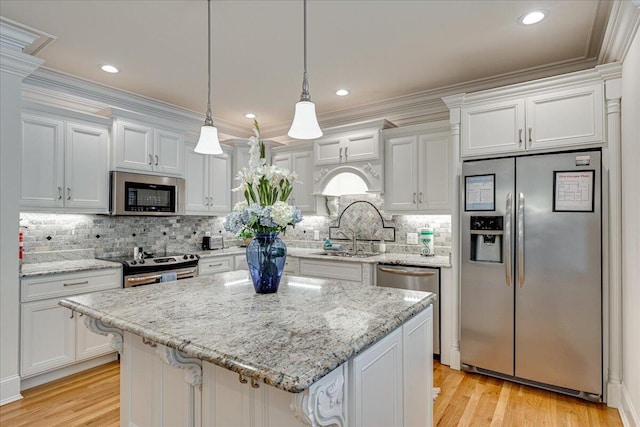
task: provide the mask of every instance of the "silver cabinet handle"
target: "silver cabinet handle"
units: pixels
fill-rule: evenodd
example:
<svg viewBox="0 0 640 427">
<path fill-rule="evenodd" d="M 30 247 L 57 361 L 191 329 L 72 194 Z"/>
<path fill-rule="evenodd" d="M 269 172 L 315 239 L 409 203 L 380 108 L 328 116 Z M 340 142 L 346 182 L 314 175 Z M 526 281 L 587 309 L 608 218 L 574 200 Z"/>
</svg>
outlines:
<svg viewBox="0 0 640 427">
<path fill-rule="evenodd" d="M 208 267 L 216 267 L 221 266 L 224 264 L 222 263 L 218 263 L 216 264 L 209 264 Z"/>
<path fill-rule="evenodd" d="M 66 188 L 67 192 L 67 198 L 65 199 L 70 200 L 71 200 L 71 189 L 68 187 Z"/>
<path fill-rule="evenodd" d="M 58 195 L 57 199 L 60 200 L 62 199 L 62 187 L 57 187 L 58 189 Z"/>
<path fill-rule="evenodd" d="M 86 279 L 85 281 L 69 283 L 63 283 L 63 286 L 67 287 L 68 286 L 84 285 L 89 283 Z"/>
<path fill-rule="evenodd" d="M 157 155 L 155 155 L 155 163 L 153 163 L 157 166 L 159 163 L 159 156 Z"/>
<path fill-rule="evenodd" d="M 417 277 L 433 276 L 437 273 L 433 272 L 425 271 L 411 271 L 403 269 L 399 269 L 383 267 L 379 266 L 378 269 L 380 271 L 395 274 L 407 276 L 419 276 Z"/>
<path fill-rule="evenodd" d="M 204 198 L 205 200 L 205 206 L 209 206 L 209 197 L 205 196 Z"/>
<path fill-rule="evenodd" d="M 423 203 L 423 192 L 420 192 L 419 195 L 419 203 Z"/>
<path fill-rule="evenodd" d="M 529 146 L 531 146 L 532 140 L 532 128 L 528 128 L 529 134 L 528 143 L 529 141 Z"/>
<path fill-rule="evenodd" d="M 341 146 L 339 149 L 339 157 L 341 161 L 342 159 L 342 153 L 343 149 Z"/>
<path fill-rule="evenodd" d="M 519 130 L 519 140 L 518 142 L 521 147 L 523 141 L 522 140 L 522 134 L 523 130 L 521 127 Z"/>
<path fill-rule="evenodd" d="M 151 154 L 148 154 L 149 159 L 148 164 L 151 165 L 152 165 L 153 161 L 153 158 Z"/>
<path fill-rule="evenodd" d="M 518 240 L 518 278 L 520 289 L 524 286 L 525 279 L 524 270 L 524 210 L 525 198 L 523 193 L 519 193 L 518 210 L 518 222 L 517 226 Z"/>
<path fill-rule="evenodd" d="M 344 152 L 345 150 L 345 161 L 347 160 L 348 154 L 348 146 L 346 146 Z"/>
<path fill-rule="evenodd" d="M 503 243 L 504 245 L 504 255 L 505 269 L 506 281 L 507 287 L 510 287 L 512 283 L 512 270 L 511 247 L 511 232 L 512 210 L 512 193 L 508 193 L 506 197 L 506 213 L 505 218 L 504 239 Z"/>
<path fill-rule="evenodd" d="M 414 191 L 412 201 L 413 203 L 417 203 L 416 196 L 417 198 L 417 193 L 415 192 Z"/>
<path fill-rule="evenodd" d="M 70 319 L 73 319 L 74 317 L 75 312 L 72 310 L 70 311 L 72 311 L 71 314 Z"/>
</svg>

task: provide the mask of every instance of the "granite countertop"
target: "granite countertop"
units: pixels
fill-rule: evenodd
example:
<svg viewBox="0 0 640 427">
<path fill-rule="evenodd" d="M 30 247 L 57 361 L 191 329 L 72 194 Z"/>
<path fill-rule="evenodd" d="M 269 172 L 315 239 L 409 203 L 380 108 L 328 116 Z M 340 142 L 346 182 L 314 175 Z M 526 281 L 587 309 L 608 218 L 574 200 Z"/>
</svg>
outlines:
<svg viewBox="0 0 640 427">
<path fill-rule="evenodd" d="M 115 268 L 123 268 L 120 263 L 95 259 L 78 259 L 74 260 L 69 260 L 24 264 L 21 266 L 20 278 L 55 274 L 66 273 Z"/>
<path fill-rule="evenodd" d="M 177 349 L 191 356 L 223 367 L 289 392 L 300 392 L 386 335 L 432 303 L 436 296 L 430 293 L 360 285 L 331 280 L 284 276 L 277 294 L 256 294 L 246 271 L 235 271 L 211 276 L 170 282 L 161 286 L 147 286 L 100 292 L 61 299 L 60 305 L 160 344 Z"/>
</svg>

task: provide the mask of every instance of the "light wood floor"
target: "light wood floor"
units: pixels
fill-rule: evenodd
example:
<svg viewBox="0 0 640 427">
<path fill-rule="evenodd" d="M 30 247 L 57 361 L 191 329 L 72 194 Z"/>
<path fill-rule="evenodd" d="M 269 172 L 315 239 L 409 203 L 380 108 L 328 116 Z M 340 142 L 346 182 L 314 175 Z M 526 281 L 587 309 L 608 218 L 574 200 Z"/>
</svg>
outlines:
<svg viewBox="0 0 640 427">
<path fill-rule="evenodd" d="M 622 423 L 617 411 L 602 404 L 596 404 L 542 390 L 487 377 L 452 370 L 436 362 L 434 369 L 434 386 L 442 388 L 434 406 L 435 421 L 437 426 L 501 426 L 510 427 L 577 426 L 581 427 L 594 426 L 621 427 Z M 89 426 L 104 427 L 119 426 L 119 363 L 116 361 L 60 380 L 24 391 L 24 399 L 0 407 L 0 423 L 2 427 L 25 426 L 42 427 L 67 426 Z"/>
</svg>

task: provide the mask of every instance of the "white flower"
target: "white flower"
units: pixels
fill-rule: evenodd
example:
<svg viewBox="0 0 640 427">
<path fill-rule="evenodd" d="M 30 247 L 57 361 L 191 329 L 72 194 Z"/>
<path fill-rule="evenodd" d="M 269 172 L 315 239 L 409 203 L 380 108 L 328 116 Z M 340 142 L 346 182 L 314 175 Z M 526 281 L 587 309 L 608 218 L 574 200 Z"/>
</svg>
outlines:
<svg viewBox="0 0 640 427">
<path fill-rule="evenodd" d="M 284 202 L 280 201 L 274 203 L 271 210 L 272 221 L 279 226 L 285 227 L 292 222 L 293 218 L 293 210 L 291 206 Z"/>
<path fill-rule="evenodd" d="M 248 203 L 247 202 L 243 200 L 236 203 L 233 208 L 233 211 L 241 211 L 247 207 L 248 207 Z"/>
</svg>

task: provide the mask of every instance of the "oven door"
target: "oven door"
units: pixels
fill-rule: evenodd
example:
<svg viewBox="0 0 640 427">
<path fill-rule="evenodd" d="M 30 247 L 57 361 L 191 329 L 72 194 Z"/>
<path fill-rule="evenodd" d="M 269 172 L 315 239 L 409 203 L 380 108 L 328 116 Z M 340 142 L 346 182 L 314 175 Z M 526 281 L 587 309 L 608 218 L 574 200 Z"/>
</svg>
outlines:
<svg viewBox="0 0 640 427">
<path fill-rule="evenodd" d="M 175 272 L 178 280 L 186 279 L 196 277 L 198 276 L 198 266 L 173 270 L 150 272 L 124 276 L 124 287 L 126 288 L 143 285 L 158 283 L 161 281 L 163 274 Z"/>
</svg>

